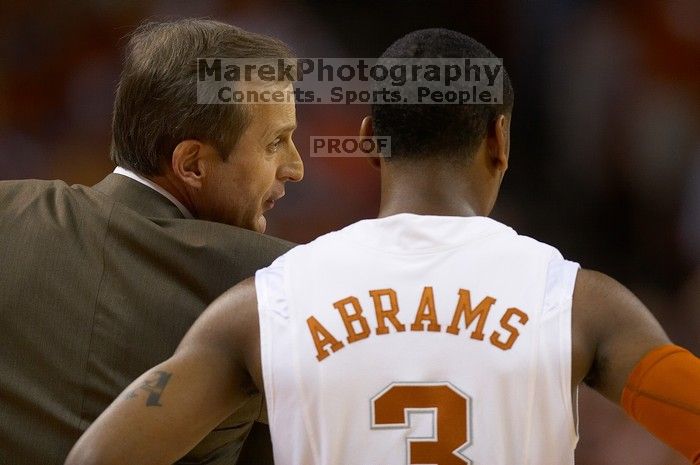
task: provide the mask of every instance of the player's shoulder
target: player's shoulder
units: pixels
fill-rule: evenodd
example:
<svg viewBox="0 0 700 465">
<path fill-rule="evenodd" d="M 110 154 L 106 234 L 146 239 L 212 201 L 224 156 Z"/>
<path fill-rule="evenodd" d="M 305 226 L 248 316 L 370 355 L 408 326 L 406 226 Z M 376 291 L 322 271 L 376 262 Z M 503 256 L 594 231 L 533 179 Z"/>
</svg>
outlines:
<svg viewBox="0 0 700 465">
<path fill-rule="evenodd" d="M 517 235 L 513 241 L 514 248 L 517 252 L 527 254 L 540 256 L 549 262 L 554 263 L 562 263 L 567 261 L 560 250 L 555 246 L 532 237 L 525 235 Z"/>
<path fill-rule="evenodd" d="M 354 249 L 370 249 L 382 253 L 426 253 L 437 252 L 462 246 L 483 249 L 497 254 L 526 255 L 537 254 L 562 258 L 558 249 L 552 245 L 529 236 L 518 233 L 514 228 L 489 217 L 459 217 L 400 214 L 389 217 L 361 220 L 337 230 L 325 234 L 305 244 L 298 246 L 287 254 L 290 258 L 307 257 L 311 255 L 328 257 L 346 253 L 352 254 Z"/>
<path fill-rule="evenodd" d="M 540 250 L 554 252 L 558 253 L 558 249 L 553 245 L 546 242 L 540 239 L 519 231 L 512 227 L 493 219 L 489 219 L 493 222 L 503 226 L 505 229 L 506 227 L 509 232 L 494 236 L 494 239 L 511 244 L 513 248 L 522 250 L 527 249 Z"/>
<path fill-rule="evenodd" d="M 500 222 L 494 219 L 486 218 L 491 224 L 491 228 L 494 233 L 485 238 L 489 247 L 497 253 L 503 254 L 511 256 L 511 260 L 515 260 L 519 257 L 525 258 L 528 257 L 540 257 L 545 260 L 564 260 L 563 255 L 557 247 L 540 239 L 518 231 L 513 227 Z"/>
</svg>

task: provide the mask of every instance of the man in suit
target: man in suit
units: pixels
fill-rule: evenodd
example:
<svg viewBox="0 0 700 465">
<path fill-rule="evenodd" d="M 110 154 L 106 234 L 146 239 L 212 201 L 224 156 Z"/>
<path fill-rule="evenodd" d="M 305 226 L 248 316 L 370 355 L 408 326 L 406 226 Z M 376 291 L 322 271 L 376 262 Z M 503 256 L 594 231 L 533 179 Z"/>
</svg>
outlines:
<svg viewBox="0 0 700 465">
<path fill-rule="evenodd" d="M 0 181 L 0 287 L 0 465 L 62 464 L 75 440 L 139 373 L 170 356 L 199 313 L 222 292 L 271 262 L 293 245 L 265 235 L 265 214 L 284 193 L 284 182 L 301 180 L 304 168 L 291 138 L 296 122 L 294 103 L 271 105 L 197 105 L 195 60 L 200 57 L 289 57 L 291 52 L 281 42 L 214 21 L 186 20 L 168 23 L 149 23 L 138 29 L 130 39 L 115 100 L 111 157 L 119 167 L 94 187 L 68 185 L 60 181 Z M 249 419 L 263 412 L 262 396 L 257 393 L 179 463 L 235 464 L 251 425 Z M 266 463 L 270 450 L 253 451 L 254 463 Z M 279 87 L 289 89 L 290 82 L 278 82 Z"/>
</svg>

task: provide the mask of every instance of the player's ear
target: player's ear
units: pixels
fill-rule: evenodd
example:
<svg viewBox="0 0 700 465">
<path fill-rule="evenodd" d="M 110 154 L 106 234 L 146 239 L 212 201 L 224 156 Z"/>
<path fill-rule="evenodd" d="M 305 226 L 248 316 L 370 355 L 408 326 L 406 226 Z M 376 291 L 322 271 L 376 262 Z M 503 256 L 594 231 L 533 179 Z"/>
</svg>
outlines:
<svg viewBox="0 0 700 465">
<path fill-rule="evenodd" d="M 199 190 L 202 186 L 202 182 L 208 170 L 207 158 L 213 155 L 217 156 L 216 151 L 213 147 L 196 140 L 184 140 L 179 143 L 173 151 L 171 165 L 173 171 L 177 178 L 183 182 L 189 187 Z"/>
<path fill-rule="evenodd" d="M 360 138 L 370 138 L 374 135 L 373 122 L 372 116 L 365 116 L 362 121 L 359 134 Z M 376 156 L 369 156 L 368 159 L 372 166 L 378 169 L 380 168 L 380 157 Z"/>
<path fill-rule="evenodd" d="M 508 167 L 510 139 L 510 120 L 506 115 L 500 114 L 493 122 L 489 130 L 488 140 L 489 156 L 494 164 L 503 171 L 506 171 Z"/>
</svg>

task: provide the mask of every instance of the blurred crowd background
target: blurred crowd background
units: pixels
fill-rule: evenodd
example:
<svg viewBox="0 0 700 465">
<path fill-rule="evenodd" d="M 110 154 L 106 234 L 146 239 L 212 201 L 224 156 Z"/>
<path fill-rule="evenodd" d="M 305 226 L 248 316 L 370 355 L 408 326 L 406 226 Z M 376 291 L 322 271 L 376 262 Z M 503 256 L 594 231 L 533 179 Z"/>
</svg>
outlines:
<svg viewBox="0 0 700 465">
<path fill-rule="evenodd" d="M 288 2 L 265 0 L 236 1 L 218 0 L 3 0 L 0 4 L 0 179 L 32 178 L 63 179 L 70 183 L 93 184 L 114 168 L 108 157 L 112 100 L 126 35 L 146 18 L 209 17 L 280 38 L 292 46 L 299 57 L 377 57 L 394 39 L 414 29 L 441 26 L 461 31 L 483 42 L 504 60 L 514 84 L 516 99 L 512 132 L 511 164 L 494 217 L 521 232 L 557 246 L 568 258 L 615 276 L 646 302 L 674 340 L 700 354 L 700 3 L 696 0 L 583 1 L 569 0 L 408 1 Z M 308 158 L 309 136 L 355 135 L 368 108 L 363 105 L 299 105 L 296 141 L 307 168 L 304 182 L 288 186 L 287 195 L 268 217 L 269 233 L 304 243 L 319 235 L 377 213 L 380 178 L 364 159 Z M 576 460 L 579 465 L 672 465 L 686 462 L 627 419 L 616 407 L 583 387 L 580 400 L 581 438 Z"/>
</svg>

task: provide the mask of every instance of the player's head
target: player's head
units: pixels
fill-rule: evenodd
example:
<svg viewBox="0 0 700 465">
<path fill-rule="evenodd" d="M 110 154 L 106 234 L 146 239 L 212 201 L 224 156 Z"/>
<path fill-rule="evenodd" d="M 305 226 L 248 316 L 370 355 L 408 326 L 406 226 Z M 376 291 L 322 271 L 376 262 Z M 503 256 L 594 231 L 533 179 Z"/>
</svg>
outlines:
<svg viewBox="0 0 700 465">
<path fill-rule="evenodd" d="M 391 156 L 383 160 L 383 168 L 397 170 L 403 167 L 429 164 L 431 169 L 441 166 L 449 167 L 456 179 L 468 175 L 472 182 L 482 183 L 482 214 L 488 214 L 493 206 L 503 174 L 507 167 L 510 117 L 514 100 L 513 89 L 505 69 L 501 67 L 502 77 L 502 98 L 498 103 L 476 104 L 372 104 L 372 125 L 374 135 L 391 137 Z M 411 32 L 394 42 L 379 59 L 411 58 L 450 58 L 454 59 L 497 58 L 494 54 L 481 43 L 461 33 L 445 29 L 437 28 Z M 458 82 L 450 88 L 458 90 L 472 86 L 469 82 Z"/>
<path fill-rule="evenodd" d="M 296 122 L 294 102 L 275 104 L 199 104 L 197 98 L 198 58 L 291 58 L 291 51 L 285 44 L 273 38 L 248 32 L 231 25 L 209 20 L 186 19 L 172 22 L 148 22 L 137 29 L 129 40 L 114 105 L 111 157 L 115 163 L 152 179 L 168 181 L 187 201 L 187 205 L 198 218 L 226 223 L 262 232 L 265 228 L 264 214 L 284 192 L 284 181 L 299 181 L 303 174 L 303 165 L 291 138 Z M 282 81 L 271 84 L 289 90 L 292 84 Z"/>
</svg>

